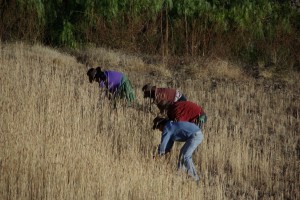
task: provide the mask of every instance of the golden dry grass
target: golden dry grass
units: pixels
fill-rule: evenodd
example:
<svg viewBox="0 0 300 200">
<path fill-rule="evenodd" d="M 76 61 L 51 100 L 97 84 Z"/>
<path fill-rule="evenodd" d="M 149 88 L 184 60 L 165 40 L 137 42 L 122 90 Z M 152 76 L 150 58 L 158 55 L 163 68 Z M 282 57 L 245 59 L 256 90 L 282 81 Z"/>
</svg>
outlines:
<svg viewBox="0 0 300 200">
<path fill-rule="evenodd" d="M 108 100 L 99 98 L 99 91 L 96 84 L 89 84 L 86 75 L 86 67 L 76 61 L 75 57 L 41 46 L 30 46 L 23 44 L 0 44 L 0 199 L 218 199 L 300 199 L 300 177 L 299 173 L 300 155 L 300 116 L 299 79 L 295 84 L 280 88 L 258 81 L 241 79 L 229 81 L 220 81 L 212 84 L 209 79 L 183 79 L 184 75 L 176 81 L 169 78 L 172 72 L 159 66 L 149 66 L 137 58 L 122 56 L 126 64 L 118 68 L 117 64 L 109 61 L 113 68 L 127 73 L 135 88 L 139 102 L 145 104 L 140 89 L 143 84 L 149 82 L 159 85 L 179 87 L 189 99 L 202 105 L 209 116 L 209 120 L 203 130 L 205 138 L 194 155 L 194 161 L 202 178 L 199 187 L 192 181 L 183 176 L 176 175 L 176 160 L 181 144 L 177 143 L 174 148 L 170 159 L 153 160 L 152 156 L 160 140 L 160 133 L 151 129 L 152 113 L 119 106 L 117 110 L 110 109 Z M 167 73 L 161 77 L 140 75 L 149 69 Z M 223 65 L 218 61 L 217 71 L 208 74 L 221 76 L 220 70 L 230 70 L 228 64 Z M 133 68 L 136 60 L 144 66 L 131 70 L 127 63 Z M 105 55 L 119 56 L 108 51 Z M 94 56 L 100 61 L 107 58 Z"/>
</svg>

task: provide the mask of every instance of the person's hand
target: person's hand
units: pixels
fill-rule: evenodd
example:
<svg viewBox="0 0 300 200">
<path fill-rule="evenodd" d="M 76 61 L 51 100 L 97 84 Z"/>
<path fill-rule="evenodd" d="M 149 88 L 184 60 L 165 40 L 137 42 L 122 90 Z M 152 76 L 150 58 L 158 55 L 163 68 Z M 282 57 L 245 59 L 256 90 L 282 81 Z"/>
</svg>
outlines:
<svg viewBox="0 0 300 200">
<path fill-rule="evenodd" d="M 155 154 L 157 155 L 153 155 L 153 159 L 156 160 L 161 159 L 162 158 L 164 154 L 163 155 Z"/>
<path fill-rule="evenodd" d="M 202 124 L 206 123 L 207 119 L 207 118 L 206 114 L 202 114 L 199 118 L 199 122 Z"/>
<path fill-rule="evenodd" d="M 153 160 L 157 160 L 156 161 L 160 159 L 162 157 L 159 155 L 153 155 Z"/>
<path fill-rule="evenodd" d="M 165 154 L 158 155 L 160 154 L 153 155 L 153 159 L 157 160 L 158 159 L 162 158 L 163 157 L 167 159 L 171 157 L 171 151 L 167 151 L 169 152 L 165 152 Z"/>
</svg>

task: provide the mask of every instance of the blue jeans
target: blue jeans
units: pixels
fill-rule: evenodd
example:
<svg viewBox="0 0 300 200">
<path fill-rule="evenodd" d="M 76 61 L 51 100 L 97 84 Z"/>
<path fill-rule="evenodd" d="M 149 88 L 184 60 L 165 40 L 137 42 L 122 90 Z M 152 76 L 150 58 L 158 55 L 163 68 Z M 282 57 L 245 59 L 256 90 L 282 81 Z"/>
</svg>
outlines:
<svg viewBox="0 0 300 200">
<path fill-rule="evenodd" d="M 191 176 L 197 181 L 200 179 L 196 171 L 194 164 L 192 160 L 192 155 L 195 150 L 200 143 L 201 143 L 203 139 L 203 135 L 201 131 L 201 130 L 192 135 L 185 143 L 181 149 L 180 152 L 178 162 L 178 170 L 183 170 L 189 174 Z"/>
</svg>

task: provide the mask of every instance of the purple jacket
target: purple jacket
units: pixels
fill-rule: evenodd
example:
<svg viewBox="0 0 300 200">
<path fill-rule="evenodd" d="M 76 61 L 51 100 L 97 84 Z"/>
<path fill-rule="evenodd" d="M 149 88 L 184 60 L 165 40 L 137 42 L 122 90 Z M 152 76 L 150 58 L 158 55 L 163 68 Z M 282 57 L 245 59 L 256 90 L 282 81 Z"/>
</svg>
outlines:
<svg viewBox="0 0 300 200">
<path fill-rule="evenodd" d="M 120 72 L 112 71 L 104 71 L 105 76 L 106 75 L 108 82 L 108 88 L 109 92 L 113 93 L 120 87 L 123 76 L 124 75 Z M 104 86 L 105 88 L 105 84 L 102 80 L 99 84 L 99 86 L 103 88 Z"/>
</svg>

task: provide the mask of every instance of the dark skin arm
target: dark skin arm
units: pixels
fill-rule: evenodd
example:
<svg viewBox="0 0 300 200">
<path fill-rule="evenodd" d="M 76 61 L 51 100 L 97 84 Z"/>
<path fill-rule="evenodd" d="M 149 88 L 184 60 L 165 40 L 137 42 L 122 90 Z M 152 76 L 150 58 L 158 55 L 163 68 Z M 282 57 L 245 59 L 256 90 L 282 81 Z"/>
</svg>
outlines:
<svg viewBox="0 0 300 200">
<path fill-rule="evenodd" d="M 150 90 L 152 91 L 144 91 L 144 98 L 150 98 L 154 100 L 155 98 L 155 90 Z"/>
<path fill-rule="evenodd" d="M 169 158 L 171 156 L 171 152 L 172 152 L 170 149 L 169 151 L 164 153 L 165 154 L 159 155 L 160 154 L 153 155 L 154 160 L 155 159 L 163 157 Z"/>
<path fill-rule="evenodd" d="M 108 98 L 110 100 L 112 96 L 111 92 L 110 94 L 108 87 L 109 88 L 107 76 L 103 73 L 105 72 L 100 72 L 99 77 L 99 82 L 103 81 L 102 82 L 104 83 L 105 87 L 105 94 Z"/>
</svg>

